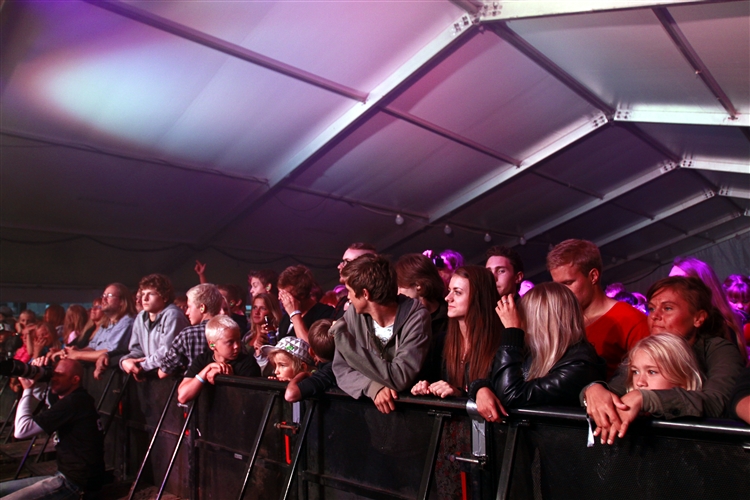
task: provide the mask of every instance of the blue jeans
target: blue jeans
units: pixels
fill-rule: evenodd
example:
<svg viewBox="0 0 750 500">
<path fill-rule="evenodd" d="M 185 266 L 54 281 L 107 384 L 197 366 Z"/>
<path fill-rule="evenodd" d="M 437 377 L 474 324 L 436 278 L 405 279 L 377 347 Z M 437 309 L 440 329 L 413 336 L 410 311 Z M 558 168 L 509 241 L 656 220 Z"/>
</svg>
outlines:
<svg viewBox="0 0 750 500">
<path fill-rule="evenodd" d="M 0 483 L 0 495 L 5 500 L 79 500 L 83 492 L 76 485 L 71 482 L 60 472 L 53 476 L 44 476 L 28 478 Z"/>
</svg>

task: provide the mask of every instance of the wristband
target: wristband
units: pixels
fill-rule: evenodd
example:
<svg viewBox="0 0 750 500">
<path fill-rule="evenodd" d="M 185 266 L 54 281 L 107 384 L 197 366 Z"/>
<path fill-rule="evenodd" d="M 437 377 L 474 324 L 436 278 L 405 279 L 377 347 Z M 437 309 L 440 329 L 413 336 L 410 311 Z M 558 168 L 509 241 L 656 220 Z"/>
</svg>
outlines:
<svg viewBox="0 0 750 500">
<path fill-rule="evenodd" d="M 290 320 L 296 315 L 301 315 L 301 311 L 299 310 L 294 310 L 289 314 Z"/>
<path fill-rule="evenodd" d="M 206 382 L 206 380 L 202 378 L 199 374 L 196 374 L 195 377 L 201 384 L 205 384 Z"/>
</svg>

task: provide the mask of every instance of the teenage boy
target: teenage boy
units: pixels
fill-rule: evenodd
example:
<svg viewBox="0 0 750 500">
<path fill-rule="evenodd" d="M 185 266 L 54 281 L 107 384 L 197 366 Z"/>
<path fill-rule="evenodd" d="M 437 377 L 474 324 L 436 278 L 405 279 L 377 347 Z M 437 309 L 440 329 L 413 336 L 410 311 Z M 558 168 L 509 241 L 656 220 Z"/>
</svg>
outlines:
<svg viewBox="0 0 750 500">
<path fill-rule="evenodd" d="M 205 326 L 210 319 L 219 314 L 224 298 L 217 287 L 212 284 L 200 284 L 187 291 L 187 306 L 186 315 L 191 324 L 180 332 L 175 338 L 170 348 L 162 360 L 158 373 L 159 378 L 164 378 L 173 374 L 180 373 L 191 364 L 193 360 L 208 349 L 205 334 Z"/>
<path fill-rule="evenodd" d="M 335 329 L 336 350 L 333 363 L 333 369 L 339 387 L 352 397 L 358 398 L 365 394 L 373 400 L 378 410 L 387 414 L 394 410 L 398 392 L 408 390 L 416 380 L 430 347 L 431 337 L 430 315 L 426 308 L 417 300 L 397 294 L 397 282 L 395 270 L 385 257 L 373 254 L 365 254 L 346 264 L 341 272 L 351 305 L 344 315 L 345 328 Z"/>
<path fill-rule="evenodd" d="M 172 344 L 174 337 L 182 330 L 189 325 L 188 319 L 182 311 L 173 304 L 175 293 L 169 278 L 161 274 L 152 274 L 143 278 L 139 284 L 143 309 L 134 320 L 128 353 L 120 361 L 120 367 L 126 373 L 132 374 L 137 381 L 143 381 L 146 373 L 157 369 Z"/>
<path fill-rule="evenodd" d="M 365 254 L 376 254 L 377 252 L 376 247 L 371 244 L 362 242 L 354 242 L 346 249 L 338 266 L 338 270 L 340 275 L 340 281 L 343 285 L 344 280 L 341 273 L 344 266 L 358 257 Z M 348 297 L 344 296 L 338 301 L 334 312 L 333 319 L 337 320 L 342 318 L 344 314 L 349 307 L 349 302 Z"/>
<path fill-rule="evenodd" d="M 523 281 L 524 273 L 523 263 L 518 253 L 514 250 L 504 246 L 497 245 L 490 248 L 486 253 L 487 259 L 485 267 L 491 271 L 495 279 L 497 289 L 500 297 L 511 294 L 518 300 L 518 291 L 520 283 Z"/>
<path fill-rule="evenodd" d="M 607 381 L 611 378 L 624 357 L 638 340 L 649 335 L 647 317 L 642 313 L 628 304 L 607 297 L 601 285 L 602 261 L 600 251 L 594 243 L 584 240 L 570 239 L 564 241 L 553 248 L 547 256 L 547 266 L 554 282 L 560 283 L 568 287 L 578 299 L 583 312 L 587 338 L 594 346 L 597 352 L 607 363 Z"/>
</svg>

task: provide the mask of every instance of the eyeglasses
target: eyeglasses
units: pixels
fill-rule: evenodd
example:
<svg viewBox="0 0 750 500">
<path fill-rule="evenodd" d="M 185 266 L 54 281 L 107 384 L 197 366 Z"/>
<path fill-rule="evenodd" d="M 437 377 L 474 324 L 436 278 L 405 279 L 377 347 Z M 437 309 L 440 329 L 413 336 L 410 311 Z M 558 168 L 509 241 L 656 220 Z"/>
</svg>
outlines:
<svg viewBox="0 0 750 500">
<path fill-rule="evenodd" d="M 347 264 L 353 261 L 351 260 L 353 259 L 342 259 L 339 265 L 340 268 L 345 266 Z"/>
<path fill-rule="evenodd" d="M 118 298 L 120 297 L 116 295 L 111 293 L 105 293 L 102 295 L 102 299 L 104 300 L 112 298 Z"/>
</svg>

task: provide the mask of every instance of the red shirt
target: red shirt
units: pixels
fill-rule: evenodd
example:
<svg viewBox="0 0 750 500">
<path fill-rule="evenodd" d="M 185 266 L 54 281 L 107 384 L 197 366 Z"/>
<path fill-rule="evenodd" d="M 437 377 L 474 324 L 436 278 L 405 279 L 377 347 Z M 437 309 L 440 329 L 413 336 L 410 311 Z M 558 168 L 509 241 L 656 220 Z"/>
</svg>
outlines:
<svg viewBox="0 0 750 500">
<path fill-rule="evenodd" d="M 597 352 L 607 362 L 607 381 L 611 378 L 624 357 L 630 350 L 636 342 L 650 334 L 648 329 L 647 316 L 625 302 L 617 302 L 610 310 L 586 328 L 586 334 L 589 341 L 595 348 Z"/>
</svg>

